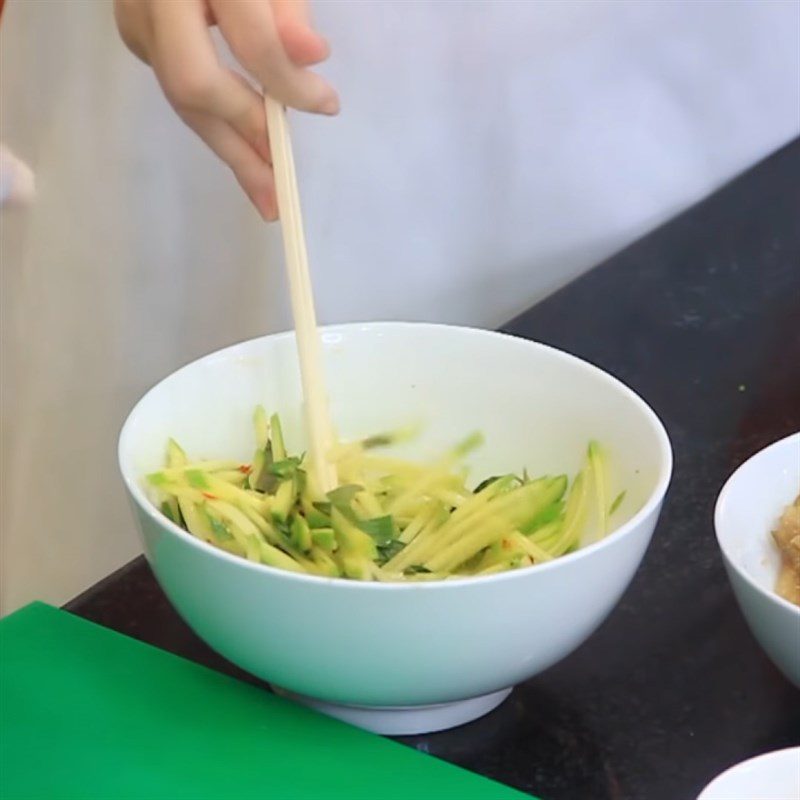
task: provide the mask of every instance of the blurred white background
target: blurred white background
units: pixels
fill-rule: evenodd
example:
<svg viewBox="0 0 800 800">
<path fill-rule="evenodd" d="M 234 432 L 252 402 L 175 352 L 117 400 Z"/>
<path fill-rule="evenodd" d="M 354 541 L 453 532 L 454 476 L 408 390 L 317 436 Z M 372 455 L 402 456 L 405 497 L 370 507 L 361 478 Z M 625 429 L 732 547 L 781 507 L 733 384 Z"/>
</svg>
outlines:
<svg viewBox="0 0 800 800">
<path fill-rule="evenodd" d="M 334 57 L 324 69 L 341 91 L 343 111 L 339 119 L 293 118 L 309 246 L 322 321 L 402 317 L 494 327 L 668 218 L 800 133 L 800 4 L 795 0 L 621 0 L 486 2 L 462 0 L 324 0 L 315 6 L 319 27 L 333 42 Z M 99 0 L 8 0 L 0 28 L 0 138 L 35 169 L 40 193 L 33 208 L 2 212 L 2 505 L 2 611 L 36 598 L 62 603 L 139 552 L 115 465 L 116 435 L 127 411 L 146 388 L 184 362 L 234 341 L 289 326 L 277 230 L 262 225 L 227 172 L 173 115 L 147 68 L 125 51 L 115 32 L 110 3 Z"/>
</svg>

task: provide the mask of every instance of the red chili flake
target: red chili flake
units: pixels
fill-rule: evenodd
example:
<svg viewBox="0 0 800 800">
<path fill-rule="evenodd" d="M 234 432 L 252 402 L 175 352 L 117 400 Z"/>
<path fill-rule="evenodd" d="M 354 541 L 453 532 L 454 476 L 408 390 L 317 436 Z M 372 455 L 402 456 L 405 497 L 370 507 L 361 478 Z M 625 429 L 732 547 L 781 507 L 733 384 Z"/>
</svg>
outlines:
<svg viewBox="0 0 800 800">
<path fill-rule="evenodd" d="M 251 473 L 252 470 L 252 466 L 247 464 L 243 464 L 238 467 L 239 471 L 246 475 Z"/>
<path fill-rule="evenodd" d="M 214 500 L 218 499 L 219 498 L 215 495 L 207 492 L 202 492 L 203 496 L 209 499 Z"/>
</svg>

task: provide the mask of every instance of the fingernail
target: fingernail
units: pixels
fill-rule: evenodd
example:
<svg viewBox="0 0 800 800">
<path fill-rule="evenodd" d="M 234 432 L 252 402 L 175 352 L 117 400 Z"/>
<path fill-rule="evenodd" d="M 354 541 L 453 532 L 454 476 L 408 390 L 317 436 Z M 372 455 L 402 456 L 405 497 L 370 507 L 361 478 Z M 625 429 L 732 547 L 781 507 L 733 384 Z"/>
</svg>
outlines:
<svg viewBox="0 0 800 800">
<path fill-rule="evenodd" d="M 339 113 L 340 109 L 340 104 L 338 96 L 334 93 L 325 99 L 321 104 L 319 108 L 320 112 L 327 115 L 335 115 Z"/>
<path fill-rule="evenodd" d="M 267 222 L 272 222 L 278 220 L 278 213 L 277 204 L 274 198 L 270 196 L 268 197 L 263 205 L 264 210 L 263 214 L 264 218 Z"/>
<path fill-rule="evenodd" d="M 319 40 L 321 50 L 319 57 L 322 61 L 326 59 L 330 56 L 331 49 L 330 45 L 327 39 L 321 35 L 315 32 Z"/>
<path fill-rule="evenodd" d="M 278 217 L 277 210 L 277 206 L 274 197 L 269 193 L 259 191 L 250 194 L 250 200 L 257 211 L 264 221 L 269 222 L 275 221 Z"/>
</svg>

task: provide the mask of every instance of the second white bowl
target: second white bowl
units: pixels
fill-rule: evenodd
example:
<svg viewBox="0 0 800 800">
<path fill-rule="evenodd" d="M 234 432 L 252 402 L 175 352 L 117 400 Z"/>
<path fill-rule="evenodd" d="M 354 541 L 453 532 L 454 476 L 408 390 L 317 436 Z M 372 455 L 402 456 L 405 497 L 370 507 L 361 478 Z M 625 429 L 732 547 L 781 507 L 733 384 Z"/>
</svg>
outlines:
<svg viewBox="0 0 800 800">
<path fill-rule="evenodd" d="M 772 660 L 790 681 L 800 687 L 800 608 L 777 595 L 775 589 L 780 567 L 780 555 L 772 539 L 771 532 L 786 506 L 793 502 L 800 490 L 800 432 L 772 444 L 755 454 L 734 472 L 721 491 L 715 508 L 715 528 L 728 576 L 741 609 L 755 637 Z"/>
</svg>

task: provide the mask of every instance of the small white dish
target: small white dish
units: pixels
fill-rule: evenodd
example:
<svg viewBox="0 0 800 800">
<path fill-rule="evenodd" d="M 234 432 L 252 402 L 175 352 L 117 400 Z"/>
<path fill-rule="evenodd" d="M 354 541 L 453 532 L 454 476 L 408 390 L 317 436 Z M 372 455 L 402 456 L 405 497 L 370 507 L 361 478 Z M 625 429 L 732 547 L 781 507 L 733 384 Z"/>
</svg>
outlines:
<svg viewBox="0 0 800 800">
<path fill-rule="evenodd" d="M 782 560 L 770 534 L 786 506 L 793 502 L 800 490 L 800 433 L 796 433 L 766 447 L 741 465 L 730 477 L 720 493 L 715 510 L 715 529 L 724 562 L 735 596 L 754 635 L 770 658 L 789 680 L 800 688 L 800 608 L 777 595 L 775 588 Z"/>
<path fill-rule="evenodd" d="M 120 468 L 137 517 L 145 552 L 161 586 L 184 619 L 209 645 L 236 664 L 316 709 L 377 732 L 399 734 L 439 730 L 475 719 L 500 704 L 514 686 L 556 663 L 585 641 L 612 610 L 637 569 L 651 537 L 671 475 L 672 453 L 664 427 L 643 400 L 607 373 L 566 353 L 529 341 L 475 329 L 408 323 L 373 323 L 325 328 L 322 339 L 334 420 L 345 440 L 417 421 L 425 424 L 421 438 L 403 447 L 403 456 L 426 458 L 479 428 L 488 444 L 470 457 L 473 478 L 529 468 L 533 474 L 576 473 L 590 439 L 601 439 L 613 461 L 609 497 L 626 488 L 627 494 L 614 519 L 617 527 L 608 537 L 563 557 L 535 567 L 477 578 L 414 584 L 369 583 L 291 573 L 247 561 L 206 544 L 170 522 L 151 503 L 142 487 L 144 473 L 162 467 L 167 437 L 174 436 L 193 456 L 249 459 L 252 455 L 251 411 L 258 402 L 281 413 L 290 448 L 302 451 L 301 397 L 294 337 L 288 333 L 245 342 L 201 359 L 172 374 L 148 392 L 131 413 L 119 438 Z"/>
<path fill-rule="evenodd" d="M 800 747 L 796 747 L 777 751 L 758 756 L 735 765 L 718 776 L 703 791 L 696 800 L 798 800 L 800 796 Z"/>
</svg>

